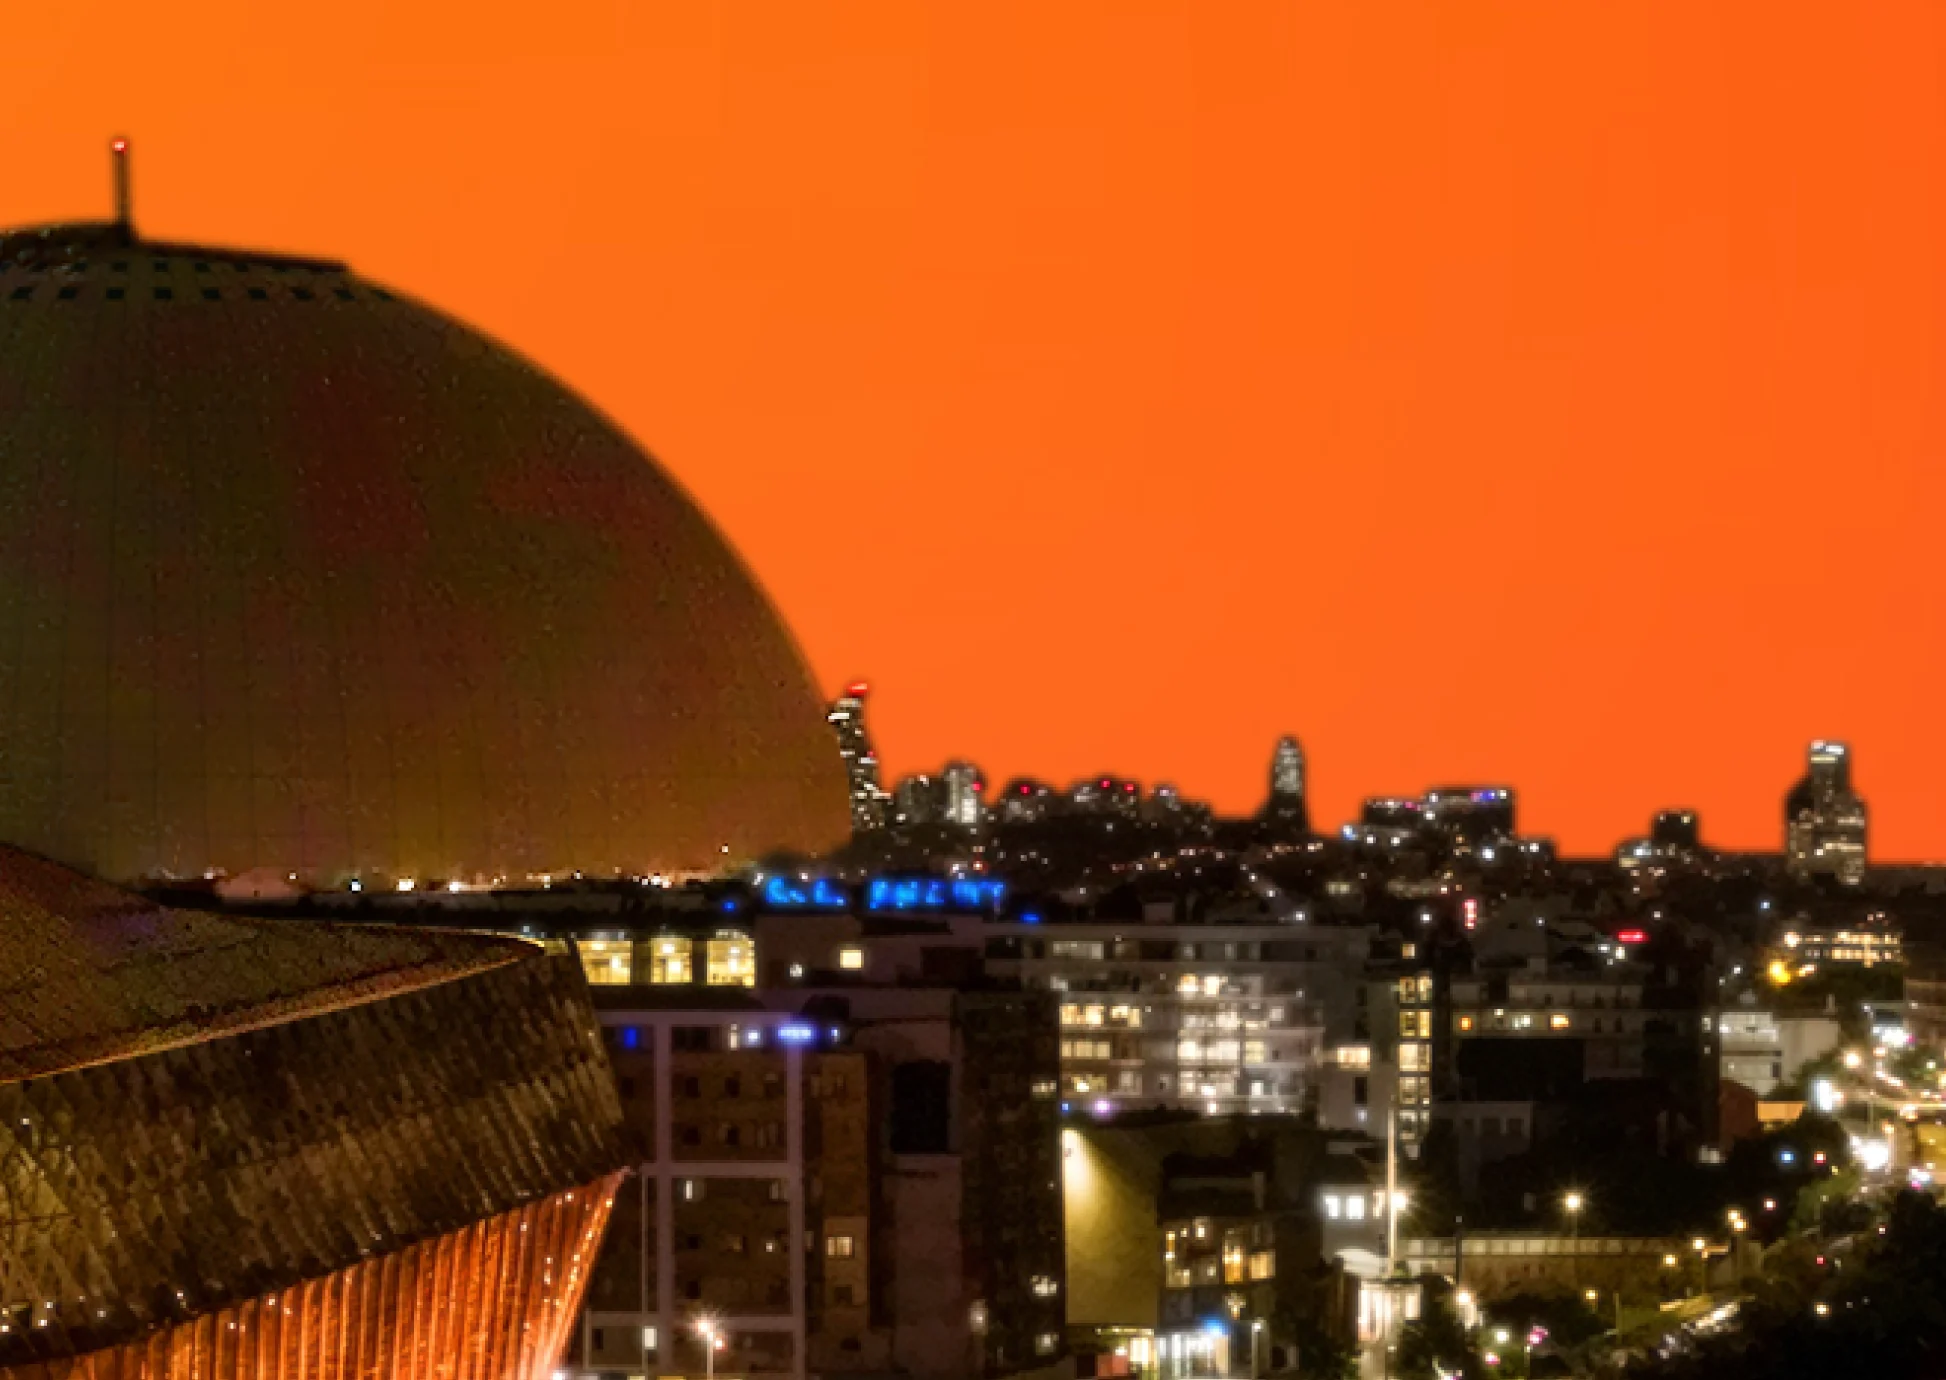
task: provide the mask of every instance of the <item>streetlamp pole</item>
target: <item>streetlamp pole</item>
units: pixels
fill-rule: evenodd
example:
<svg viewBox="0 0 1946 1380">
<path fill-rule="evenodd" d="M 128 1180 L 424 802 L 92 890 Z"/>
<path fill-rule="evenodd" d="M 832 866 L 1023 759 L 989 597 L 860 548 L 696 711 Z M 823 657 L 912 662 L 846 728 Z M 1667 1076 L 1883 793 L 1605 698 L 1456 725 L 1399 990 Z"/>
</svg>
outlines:
<svg viewBox="0 0 1946 1380">
<path fill-rule="evenodd" d="M 703 1343 L 705 1354 L 705 1368 L 706 1380 L 713 1380 L 714 1364 L 714 1354 L 718 1340 L 718 1331 L 714 1320 L 706 1318 L 697 1322 L 696 1330 Z"/>
<path fill-rule="evenodd" d="M 1578 1191 L 1570 1191 L 1564 1196 L 1563 1205 L 1569 1217 L 1571 1230 L 1571 1272 L 1572 1286 L 1578 1294 L 1580 1288 L 1579 1279 L 1578 1226 L 1580 1212 L 1584 1202 L 1583 1195 Z"/>
</svg>

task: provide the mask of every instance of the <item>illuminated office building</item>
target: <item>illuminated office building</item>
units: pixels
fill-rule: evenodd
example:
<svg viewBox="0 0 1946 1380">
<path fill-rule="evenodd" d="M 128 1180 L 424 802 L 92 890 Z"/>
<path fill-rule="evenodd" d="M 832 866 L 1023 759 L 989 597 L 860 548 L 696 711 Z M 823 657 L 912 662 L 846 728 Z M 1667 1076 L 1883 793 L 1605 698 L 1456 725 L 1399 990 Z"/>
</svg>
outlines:
<svg viewBox="0 0 1946 1380">
<path fill-rule="evenodd" d="M 1268 820 L 1302 829 L 1308 828 L 1308 814 L 1305 790 L 1305 759 L 1300 745 L 1294 737 L 1287 736 L 1279 739 L 1274 751 L 1270 770 L 1268 798 L 1264 810 L 1264 817 Z"/>
<path fill-rule="evenodd" d="M 1424 817 L 1427 827 L 1457 846 L 1474 846 L 1497 839 L 1512 838 L 1515 834 L 1515 797 L 1511 788 L 1488 786 L 1448 786 L 1429 789 L 1424 798 Z"/>
<path fill-rule="evenodd" d="M 1042 782 L 1026 778 L 1016 778 L 1007 783 L 994 805 L 994 812 L 998 822 L 1010 824 L 1029 824 L 1041 822 L 1048 818 L 1060 798 L 1053 788 Z"/>
<path fill-rule="evenodd" d="M 834 729 L 847 776 L 853 833 L 863 833 L 883 828 L 886 823 L 887 797 L 881 786 L 878 759 L 865 722 L 865 703 L 869 686 L 855 681 L 828 708 L 827 719 Z"/>
<path fill-rule="evenodd" d="M 1848 747 L 1839 741 L 1819 740 L 1810 745 L 1807 774 L 1788 793 L 1785 810 L 1786 865 L 1797 878 L 1828 876 L 1851 885 L 1864 879 L 1867 857 L 1867 812 L 1865 804 L 1852 788 Z"/>
<path fill-rule="evenodd" d="M 946 764 L 941 777 L 942 811 L 944 822 L 957 828 L 975 829 L 981 826 L 985 817 L 984 799 L 985 779 L 978 766 L 955 760 Z"/>
<path fill-rule="evenodd" d="M 624 1137 L 616 1090 L 573 957 L 520 941 L 443 932 L 257 920 L 166 910 L 25 854 L 0 849 L 0 987 L 29 994 L 0 1025 L 0 1376 L 103 1380 L 189 1375 L 211 1380 L 354 1380 L 369 1376 L 476 1375 L 542 1380 L 555 1374 L 622 1178 Z"/>
<path fill-rule="evenodd" d="M 1697 813 L 1689 810 L 1666 810 L 1655 814 L 1649 836 L 1625 840 L 1617 846 L 1614 855 L 1617 865 L 1627 870 L 1659 873 L 1674 868 L 1693 866 L 1704 856 Z"/>
<path fill-rule="evenodd" d="M 917 826 L 944 823 L 944 794 L 941 782 L 929 774 L 915 773 L 901 778 L 895 786 L 892 795 L 892 821 L 901 826 Z"/>
<path fill-rule="evenodd" d="M 1074 814 L 1084 816 L 1127 818 L 1137 818 L 1142 803 L 1140 785 L 1137 781 L 1105 775 L 1074 782 L 1067 794 L 1067 809 Z"/>
</svg>

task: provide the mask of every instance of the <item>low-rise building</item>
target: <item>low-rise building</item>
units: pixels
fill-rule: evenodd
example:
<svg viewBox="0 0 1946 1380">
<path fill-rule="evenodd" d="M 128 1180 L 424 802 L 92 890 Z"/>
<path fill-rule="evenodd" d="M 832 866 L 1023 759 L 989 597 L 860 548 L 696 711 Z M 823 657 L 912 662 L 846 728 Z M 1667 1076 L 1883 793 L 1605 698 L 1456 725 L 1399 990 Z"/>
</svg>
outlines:
<svg viewBox="0 0 1946 1380">
<path fill-rule="evenodd" d="M 1902 936 L 1897 926 L 1882 918 L 1864 918 L 1855 923 L 1825 926 L 1793 923 L 1784 927 L 1777 935 L 1768 955 L 1768 962 L 1781 965 L 1790 976 L 1819 967 L 1858 967 L 1896 966 L 1903 962 Z"/>
<path fill-rule="evenodd" d="M 1915 1042 L 1932 1049 L 1946 1049 L 1946 949 L 1931 943 L 1907 945 L 1904 983 L 1907 1029 Z"/>
<path fill-rule="evenodd" d="M 1516 1294 L 1593 1290 L 1611 1298 L 1619 1289 L 1626 1297 L 1658 1298 L 1695 1279 L 1702 1266 L 1691 1239 L 1562 1233 L 1557 1231 L 1469 1231 L 1461 1237 L 1409 1237 L 1401 1241 L 1400 1259 L 1409 1273 L 1442 1275 L 1484 1302 Z M 1719 1255 L 1723 1247 L 1709 1247 L 1705 1249 Z"/>
<path fill-rule="evenodd" d="M 1356 1335 L 1358 1280 L 1337 1262 L 1331 1243 L 1371 1248 L 1383 1238 L 1378 1216 L 1366 1221 L 1363 1171 L 1351 1179 L 1335 1171 L 1330 1138 L 1292 1118 L 1182 1116 L 1092 1124 L 1075 1119 L 1063 1133 L 1070 1328 L 1080 1342 L 1119 1364 L 1165 1377 L 1285 1372 L 1297 1364 L 1295 1321 L 1301 1317 L 1347 1341 Z M 1346 1203 L 1357 1197 L 1356 1220 Z M 1327 1221 L 1327 1199 L 1338 1211 Z"/>
<path fill-rule="evenodd" d="M 1838 1048 L 1843 1034 L 1837 1016 L 1769 1011 L 1751 1006 L 1737 1006 L 1718 1012 L 1717 1023 L 1720 1078 L 1740 1084 L 1760 1096 L 1768 1095 L 1781 1083 L 1795 1078 L 1804 1065 Z"/>
</svg>

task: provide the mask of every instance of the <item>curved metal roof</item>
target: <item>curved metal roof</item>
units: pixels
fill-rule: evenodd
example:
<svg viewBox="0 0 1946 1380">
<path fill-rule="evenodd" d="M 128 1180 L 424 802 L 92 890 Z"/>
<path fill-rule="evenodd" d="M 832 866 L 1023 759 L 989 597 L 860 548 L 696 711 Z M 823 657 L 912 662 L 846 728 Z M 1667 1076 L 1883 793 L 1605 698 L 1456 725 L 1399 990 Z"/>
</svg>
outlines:
<svg viewBox="0 0 1946 1380">
<path fill-rule="evenodd" d="M 536 956 L 528 943 L 441 932 L 304 921 L 273 921 L 171 910 L 13 849 L 0 847 L 0 1084 L 200 1043 L 412 991 Z"/>
<path fill-rule="evenodd" d="M 572 1315 L 581 1273 L 550 1268 L 568 1241 L 591 1256 L 626 1149 L 617 1095 L 577 960 L 514 941 L 171 913 L 11 850 L 0 850 L 0 1194 L 8 1222 L 0 1263 L 0 1375 L 152 1373 L 162 1357 L 188 1357 L 207 1374 L 241 1373 L 229 1334 L 301 1307 L 289 1354 L 250 1373 L 321 1374 L 304 1326 L 323 1320 L 364 1337 L 364 1373 L 392 1373 L 383 1357 L 416 1350 L 435 1364 Z M 498 1277 L 455 1282 L 451 1260 L 484 1232 L 509 1240 L 533 1225 L 547 1232 L 518 1263 L 502 1256 Z M 439 1308 L 442 1327 L 411 1330 L 416 1309 Z M 478 1335 L 453 1335 L 464 1318 Z"/>
<path fill-rule="evenodd" d="M 351 876 L 512 880 L 544 872 L 671 871 L 780 847 L 814 852 L 844 837 L 847 804 L 842 769 L 801 659 L 773 609 L 705 517 L 634 444 L 555 381 L 464 326 L 328 263 L 139 241 L 113 223 L 0 234 L 0 798 L 0 838 L 112 879 L 277 868 L 329 885 Z"/>
</svg>

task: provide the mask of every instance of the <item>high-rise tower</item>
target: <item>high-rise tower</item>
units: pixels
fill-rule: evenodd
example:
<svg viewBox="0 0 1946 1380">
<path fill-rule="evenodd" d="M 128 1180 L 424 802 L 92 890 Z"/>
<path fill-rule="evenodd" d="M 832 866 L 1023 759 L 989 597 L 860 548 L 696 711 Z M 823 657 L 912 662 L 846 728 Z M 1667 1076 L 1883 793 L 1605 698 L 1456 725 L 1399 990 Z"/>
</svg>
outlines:
<svg viewBox="0 0 1946 1380">
<path fill-rule="evenodd" d="M 1305 762 L 1301 747 L 1295 737 L 1285 736 L 1278 741 L 1271 762 L 1269 795 L 1264 811 L 1266 819 L 1294 825 L 1301 829 L 1308 829 L 1308 813 L 1305 795 Z"/>
<path fill-rule="evenodd" d="M 1787 794 L 1785 813 L 1785 845 L 1787 866 L 1795 876 L 1830 875 L 1849 885 L 1863 881 L 1866 863 L 1867 813 L 1865 804 L 1852 788 L 1848 745 L 1832 740 L 1816 740 L 1810 745 L 1807 774 Z"/>
<path fill-rule="evenodd" d="M 884 828 L 886 821 L 886 793 L 880 788 L 878 760 L 864 721 L 865 699 L 870 690 L 864 682 L 854 682 L 829 708 L 827 718 L 836 733 L 848 780 L 851 820 L 854 833 L 862 833 Z"/>
<path fill-rule="evenodd" d="M 977 766 L 961 761 L 953 761 L 946 765 L 942 773 L 944 821 L 959 828 L 977 829 L 985 820 L 984 795 L 986 778 Z"/>
</svg>

